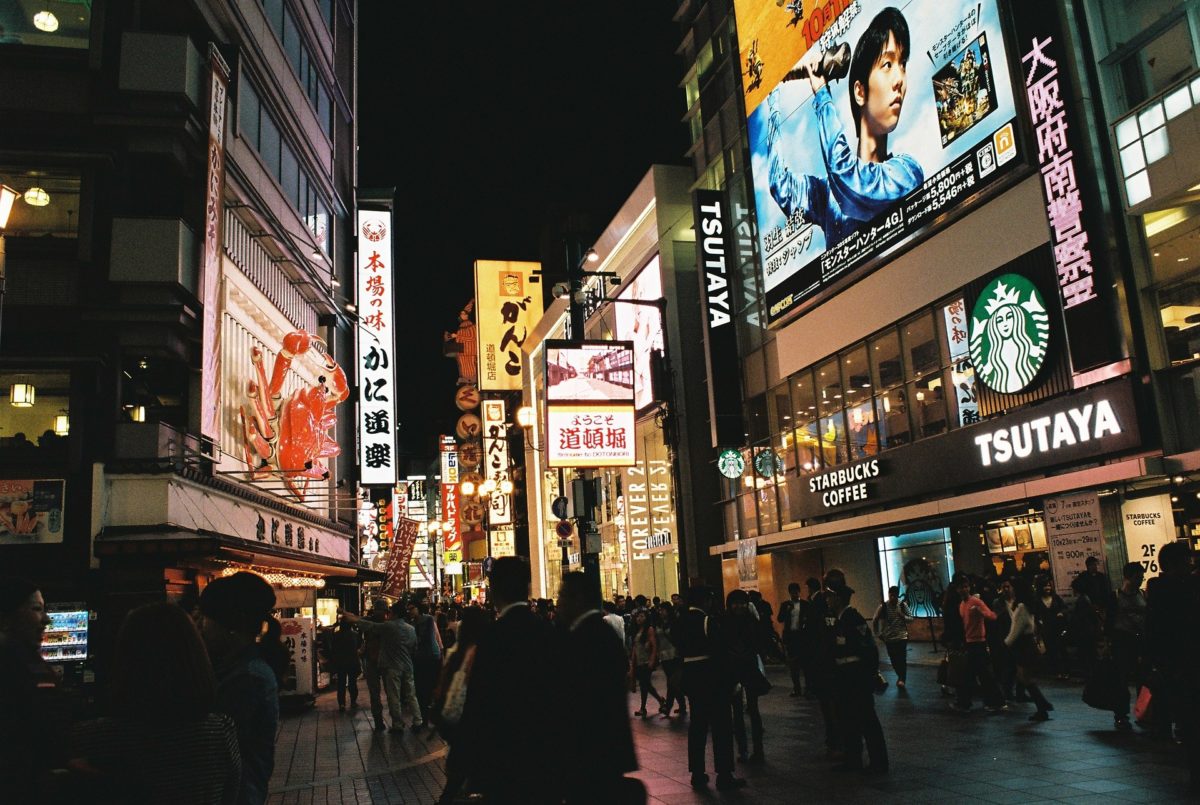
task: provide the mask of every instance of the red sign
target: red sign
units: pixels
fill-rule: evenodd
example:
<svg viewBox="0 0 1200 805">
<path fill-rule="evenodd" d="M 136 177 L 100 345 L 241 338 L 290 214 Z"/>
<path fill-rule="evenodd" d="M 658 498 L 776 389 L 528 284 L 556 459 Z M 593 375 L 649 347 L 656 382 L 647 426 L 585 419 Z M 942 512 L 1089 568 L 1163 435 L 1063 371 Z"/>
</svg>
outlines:
<svg viewBox="0 0 1200 805">
<path fill-rule="evenodd" d="M 567 539 L 571 537 L 573 533 L 573 527 L 569 520 L 560 520 L 555 527 L 556 534 L 563 539 Z"/>
<path fill-rule="evenodd" d="M 382 590 L 383 594 L 392 597 L 398 597 L 409 585 L 409 570 L 419 526 L 418 521 L 406 518 L 398 518 L 395 536 L 385 569 L 386 577 Z"/>
<path fill-rule="evenodd" d="M 444 532 L 444 549 L 446 553 L 462 550 L 462 542 L 459 519 L 458 502 L 458 490 L 455 484 L 442 483 L 442 514 L 444 521 L 450 524 L 450 529 Z"/>
</svg>

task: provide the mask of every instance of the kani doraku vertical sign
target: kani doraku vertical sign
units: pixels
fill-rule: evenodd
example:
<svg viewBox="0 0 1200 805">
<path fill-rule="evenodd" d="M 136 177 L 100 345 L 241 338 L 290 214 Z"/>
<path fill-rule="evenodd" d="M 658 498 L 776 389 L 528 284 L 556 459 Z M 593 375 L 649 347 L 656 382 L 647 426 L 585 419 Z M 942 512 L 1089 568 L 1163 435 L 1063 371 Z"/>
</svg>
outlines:
<svg viewBox="0 0 1200 805">
<path fill-rule="evenodd" d="M 394 485 L 397 480 L 395 453 L 396 414 L 395 395 L 393 287 L 391 212 L 360 209 L 358 221 L 358 245 L 356 274 L 358 309 L 357 347 L 359 399 L 360 480 L 363 485 Z"/>
</svg>

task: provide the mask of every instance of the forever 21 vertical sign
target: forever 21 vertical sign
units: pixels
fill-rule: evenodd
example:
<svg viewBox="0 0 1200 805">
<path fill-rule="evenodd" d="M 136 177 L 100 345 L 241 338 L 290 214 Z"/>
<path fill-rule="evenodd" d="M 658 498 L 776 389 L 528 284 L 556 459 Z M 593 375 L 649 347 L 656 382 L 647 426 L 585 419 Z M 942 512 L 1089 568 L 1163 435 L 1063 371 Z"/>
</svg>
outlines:
<svg viewBox="0 0 1200 805">
<path fill-rule="evenodd" d="M 740 377 L 735 329 L 733 321 L 734 309 L 733 277 L 737 267 L 730 246 L 732 232 L 726 196 L 720 191 L 697 190 L 695 196 L 696 248 L 704 311 L 706 352 L 710 414 L 713 446 L 739 446 L 744 438 L 741 414 Z"/>
</svg>

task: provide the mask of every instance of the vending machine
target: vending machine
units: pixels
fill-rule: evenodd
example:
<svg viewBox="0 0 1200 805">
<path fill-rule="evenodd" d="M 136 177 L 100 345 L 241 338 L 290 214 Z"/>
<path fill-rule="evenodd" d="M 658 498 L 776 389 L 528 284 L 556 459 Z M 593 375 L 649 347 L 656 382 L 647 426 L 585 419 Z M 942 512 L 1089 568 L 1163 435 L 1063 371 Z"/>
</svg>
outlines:
<svg viewBox="0 0 1200 805">
<path fill-rule="evenodd" d="M 94 684 L 94 672 L 91 660 L 89 636 L 94 615 L 83 602 L 47 603 L 46 611 L 50 620 L 42 639 L 42 656 L 55 669 L 64 690 L 77 706 L 86 709 L 93 696 Z"/>
</svg>

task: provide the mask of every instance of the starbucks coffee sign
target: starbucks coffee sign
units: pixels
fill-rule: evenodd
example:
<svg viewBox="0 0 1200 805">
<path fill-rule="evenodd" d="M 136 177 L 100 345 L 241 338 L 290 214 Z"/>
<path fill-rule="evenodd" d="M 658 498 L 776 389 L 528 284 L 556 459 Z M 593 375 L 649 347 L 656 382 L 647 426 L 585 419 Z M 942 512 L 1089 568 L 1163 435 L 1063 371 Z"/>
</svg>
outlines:
<svg viewBox="0 0 1200 805">
<path fill-rule="evenodd" d="M 1008 273 L 996 277 L 984 287 L 973 308 L 969 329 L 970 355 L 976 378 L 994 391 L 1009 394 L 1020 392 L 1031 385 L 1045 363 L 1049 344 L 1049 317 L 1041 294 L 1030 280 L 1019 274 Z"/>
<path fill-rule="evenodd" d="M 739 450 L 727 449 L 719 454 L 717 461 L 718 469 L 723 476 L 730 479 L 735 479 L 741 477 L 745 470 L 745 461 Z"/>
</svg>

